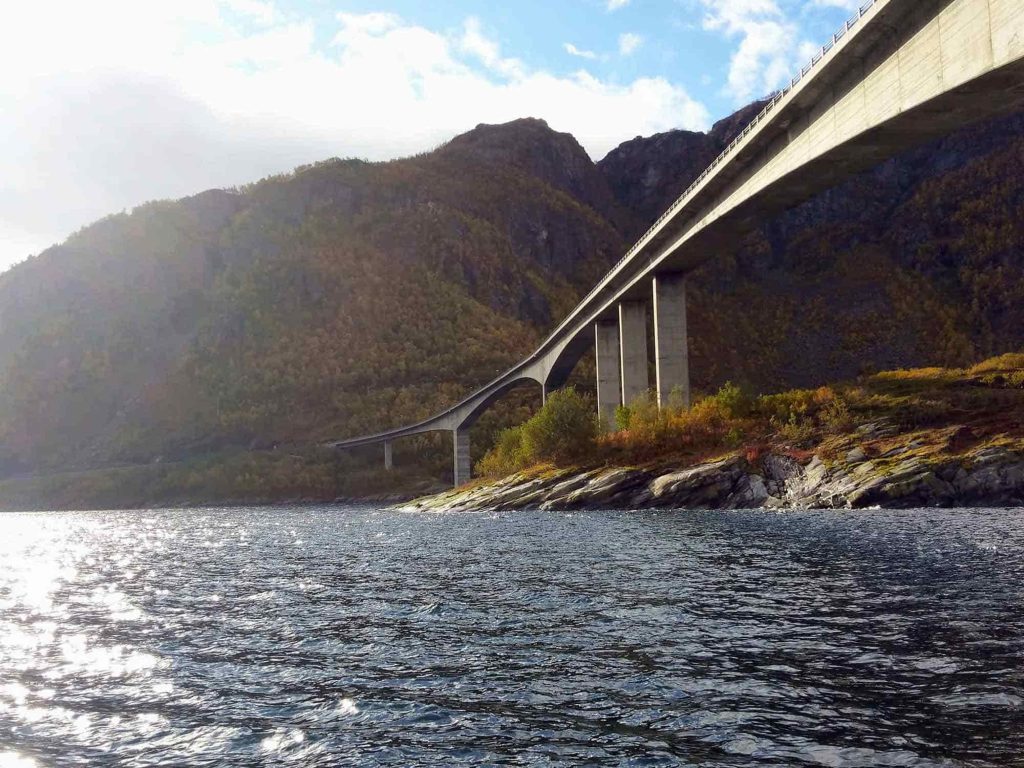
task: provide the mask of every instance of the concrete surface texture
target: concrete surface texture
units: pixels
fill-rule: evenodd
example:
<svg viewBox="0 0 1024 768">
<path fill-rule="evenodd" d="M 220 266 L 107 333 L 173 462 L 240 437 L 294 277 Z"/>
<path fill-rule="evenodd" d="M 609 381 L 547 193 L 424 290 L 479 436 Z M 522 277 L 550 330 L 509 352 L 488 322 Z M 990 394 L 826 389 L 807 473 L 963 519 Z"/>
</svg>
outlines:
<svg viewBox="0 0 1024 768">
<path fill-rule="evenodd" d="M 877 0 L 867 3 L 783 92 L 778 93 L 728 150 L 669 209 L 534 351 L 516 366 L 449 409 L 419 423 L 368 436 L 329 443 L 336 448 L 352 448 L 430 431 L 452 431 L 455 436 L 455 484 L 469 480 L 468 430 L 483 411 L 513 387 L 535 383 L 547 393 L 563 384 L 582 354 L 596 341 L 598 345 L 598 391 L 602 416 L 613 410 L 610 384 L 610 324 L 619 327 L 621 398 L 626 403 L 648 388 L 646 334 L 646 304 L 654 304 L 657 395 L 663 403 L 675 386 L 689 392 L 684 276 L 707 260 L 736 248 L 745 233 L 761 221 L 903 150 L 979 121 L 1024 107 L 1024 0 Z"/>
</svg>

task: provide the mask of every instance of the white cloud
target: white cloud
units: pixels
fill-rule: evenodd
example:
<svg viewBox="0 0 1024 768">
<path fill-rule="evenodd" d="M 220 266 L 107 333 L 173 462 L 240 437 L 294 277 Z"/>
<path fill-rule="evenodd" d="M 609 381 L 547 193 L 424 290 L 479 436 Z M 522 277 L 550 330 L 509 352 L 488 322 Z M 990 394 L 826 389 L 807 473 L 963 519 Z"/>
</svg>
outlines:
<svg viewBox="0 0 1024 768">
<path fill-rule="evenodd" d="M 707 10 L 702 23 L 705 30 L 721 32 L 728 37 L 739 38 L 739 44 L 730 61 L 727 91 L 739 105 L 757 97 L 765 95 L 784 84 L 802 57 L 806 44 L 798 44 L 798 26 L 787 18 L 775 0 L 700 0 Z"/>
<path fill-rule="evenodd" d="M 610 12 L 618 10 L 630 4 L 630 0 L 607 0 L 606 5 L 606 9 Z"/>
<path fill-rule="evenodd" d="M 811 0 L 807 6 L 811 8 L 838 8 L 850 11 L 856 11 L 863 4 L 864 0 Z"/>
<path fill-rule="evenodd" d="M 577 48 L 573 43 L 564 43 L 563 46 L 565 51 L 571 55 L 574 56 L 590 60 L 595 60 L 599 57 L 595 52 Z"/>
<path fill-rule="evenodd" d="M 261 0 L 224 0 L 225 6 L 230 10 L 258 24 L 266 26 L 274 23 L 279 20 L 280 16 L 277 10 L 272 3 Z"/>
<path fill-rule="evenodd" d="M 516 59 L 502 57 L 498 43 L 484 35 L 480 21 L 472 16 L 465 22 L 463 34 L 460 40 L 460 51 L 474 56 L 488 68 L 494 72 L 510 77 L 521 77 L 523 73 L 523 64 Z"/>
<path fill-rule="evenodd" d="M 625 33 L 619 36 L 618 44 L 619 46 L 619 53 L 624 56 L 630 56 L 643 44 L 643 37 L 635 33 Z"/>
<path fill-rule="evenodd" d="M 401 25 L 401 18 L 395 14 L 382 12 L 375 12 L 363 14 L 354 14 L 341 12 L 336 15 L 337 20 L 341 23 L 342 28 L 335 37 L 334 42 L 338 44 L 346 44 L 357 41 L 362 37 L 368 36 L 381 35 Z"/>
<path fill-rule="evenodd" d="M 177 0 L 173 4 L 132 0 L 93 0 L 89 4 L 44 0 L 10 8 L 0 32 L 0 243 L 0 268 L 52 243 L 88 221 L 149 199 L 181 196 L 212 187 L 239 184 L 333 155 L 386 159 L 422 151 L 481 122 L 497 123 L 529 115 L 544 118 L 557 130 L 572 132 L 595 158 L 625 139 L 678 127 L 707 128 L 708 111 L 679 87 L 662 78 L 642 78 L 626 83 L 608 82 L 581 71 L 564 76 L 536 70 L 503 54 L 497 40 L 472 18 L 456 31 L 445 33 L 411 24 L 392 14 L 340 14 L 329 29 L 284 13 L 271 3 L 251 0 Z"/>
</svg>

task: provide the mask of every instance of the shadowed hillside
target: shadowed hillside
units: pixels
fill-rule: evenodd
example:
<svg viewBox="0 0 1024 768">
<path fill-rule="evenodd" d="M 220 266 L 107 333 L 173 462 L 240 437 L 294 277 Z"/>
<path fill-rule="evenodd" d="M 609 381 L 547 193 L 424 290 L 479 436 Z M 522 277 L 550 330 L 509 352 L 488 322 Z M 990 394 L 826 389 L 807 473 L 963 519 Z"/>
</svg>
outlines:
<svg viewBox="0 0 1024 768">
<path fill-rule="evenodd" d="M 534 120 L 478 128 L 431 153 L 389 164 L 333 159 L 233 191 L 211 191 L 176 202 L 154 202 L 98 222 L 0 277 L 0 475 L 178 461 L 248 450 L 262 451 L 373 431 L 419 418 L 451 403 L 524 355 L 728 142 L 759 107 L 756 103 L 702 135 L 680 131 L 628 142 L 595 165 L 574 139 Z M 875 369 L 930 364 L 955 364 L 1024 346 L 1024 117 L 979 127 L 905 155 L 816 198 L 752 233 L 744 250 L 713 260 L 693 277 L 691 293 L 691 368 L 697 388 L 711 391 L 728 378 L 757 391 L 818 384 Z M 524 418 L 537 398 L 526 393 L 481 424 L 478 451 L 497 425 Z M 442 474 L 446 453 L 436 444 L 425 451 L 430 472 Z M 325 498 L 338 489 L 327 478 L 314 495 Z"/>
</svg>

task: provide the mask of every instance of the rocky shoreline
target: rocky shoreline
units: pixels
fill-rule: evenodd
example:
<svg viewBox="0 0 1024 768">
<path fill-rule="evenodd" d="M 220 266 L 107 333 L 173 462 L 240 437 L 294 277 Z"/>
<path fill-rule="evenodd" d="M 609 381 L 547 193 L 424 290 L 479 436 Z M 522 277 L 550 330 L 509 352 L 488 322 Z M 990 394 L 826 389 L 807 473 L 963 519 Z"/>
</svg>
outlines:
<svg viewBox="0 0 1024 768">
<path fill-rule="evenodd" d="M 924 458 L 914 455 L 913 445 L 891 454 L 873 458 L 856 448 L 840 459 L 827 462 L 815 455 L 803 460 L 784 453 L 769 452 L 753 458 L 736 454 L 690 467 L 558 469 L 518 473 L 492 483 L 480 484 L 430 496 L 397 507 L 405 511 L 556 510 L 595 509 L 725 509 L 764 508 L 787 509 L 828 508 L 1017 507 L 1024 507 L 1024 454 L 1004 448 L 989 446 L 961 456 Z"/>
</svg>

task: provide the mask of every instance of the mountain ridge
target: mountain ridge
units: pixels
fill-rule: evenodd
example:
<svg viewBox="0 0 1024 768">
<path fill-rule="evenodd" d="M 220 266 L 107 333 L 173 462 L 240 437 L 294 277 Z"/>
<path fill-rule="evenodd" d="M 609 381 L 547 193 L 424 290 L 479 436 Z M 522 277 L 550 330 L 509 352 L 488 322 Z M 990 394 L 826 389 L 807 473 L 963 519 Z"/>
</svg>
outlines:
<svg viewBox="0 0 1024 768">
<path fill-rule="evenodd" d="M 176 201 L 154 202 L 106 218 L 0 275 L 0 475 L 182 459 L 228 450 L 260 450 L 370 432 L 429 415 L 453 402 L 529 351 L 761 107 L 756 102 L 703 133 L 676 131 L 626 142 L 595 164 L 575 139 L 534 118 L 472 129 L 430 153 L 380 164 L 334 158 L 234 190 L 210 190 Z M 854 376 L 865 370 L 931 363 L 952 364 L 1024 346 L 1023 261 L 1024 119 L 1020 115 L 978 126 L 900 156 L 765 223 L 738 252 L 711 260 L 691 278 L 691 361 L 696 387 L 706 391 L 731 378 L 763 391 Z M 527 414 L 537 398 L 527 393 L 483 421 L 477 441 L 484 448 L 495 428 Z M 591 387 L 586 359 L 577 383 Z"/>
</svg>

